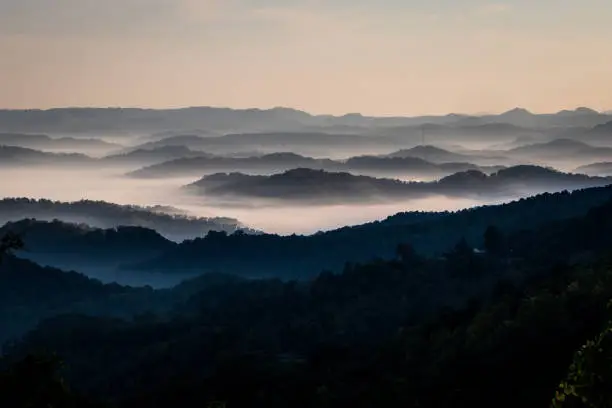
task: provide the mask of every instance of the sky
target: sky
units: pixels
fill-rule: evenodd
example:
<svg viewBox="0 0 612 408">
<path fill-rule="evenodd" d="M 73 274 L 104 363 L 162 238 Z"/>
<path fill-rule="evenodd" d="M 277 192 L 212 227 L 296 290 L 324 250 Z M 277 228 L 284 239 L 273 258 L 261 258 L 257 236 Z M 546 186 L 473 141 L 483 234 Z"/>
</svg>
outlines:
<svg viewBox="0 0 612 408">
<path fill-rule="evenodd" d="M 463 0 L 0 0 L 0 108 L 43 108 L 73 106 L 133 106 L 159 108 L 191 106 L 222 106 L 240 108 L 287 106 L 315 113 L 343 114 L 356 111 L 371 116 L 499 112 L 519 106 L 541 113 L 582 106 L 603 110 L 612 110 L 612 2 L 608 0 L 509 0 L 503 1 Z"/>
</svg>

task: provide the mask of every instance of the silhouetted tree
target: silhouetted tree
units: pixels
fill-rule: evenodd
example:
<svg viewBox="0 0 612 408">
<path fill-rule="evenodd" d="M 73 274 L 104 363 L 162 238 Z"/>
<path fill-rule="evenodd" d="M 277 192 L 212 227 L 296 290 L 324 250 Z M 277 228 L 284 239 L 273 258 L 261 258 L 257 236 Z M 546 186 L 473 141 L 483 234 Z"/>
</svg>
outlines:
<svg viewBox="0 0 612 408">
<path fill-rule="evenodd" d="M 504 236 L 501 230 L 495 226 L 488 226 L 484 234 L 484 247 L 487 252 L 492 255 L 499 256 L 504 255 L 506 251 L 506 241 Z"/>
<path fill-rule="evenodd" d="M 403 264 L 411 266 L 419 263 L 420 259 L 413 246 L 409 243 L 399 243 L 396 248 L 396 254 Z"/>
<path fill-rule="evenodd" d="M 3 257 L 10 253 L 14 250 L 22 249 L 24 245 L 23 242 L 19 236 L 9 231 L 0 241 L 0 263 Z"/>
<path fill-rule="evenodd" d="M 462 237 L 457 243 L 454 248 L 453 252 L 455 255 L 463 257 L 463 256 L 467 256 L 471 254 L 473 254 L 473 248 L 469 245 L 464 237 Z"/>
<path fill-rule="evenodd" d="M 54 355 L 28 355 L 23 359 L 10 365 L 8 369 L 0 373 L 0 406 L 15 408 L 79 408 L 94 407 L 90 403 L 71 392 L 68 388 L 59 373 L 63 363 Z"/>
<path fill-rule="evenodd" d="M 461 238 L 450 252 L 446 253 L 445 255 L 447 262 L 447 269 L 452 277 L 472 277 L 476 276 L 481 272 L 477 261 L 477 257 L 474 252 L 474 249 L 467 242 L 465 238 Z"/>
</svg>

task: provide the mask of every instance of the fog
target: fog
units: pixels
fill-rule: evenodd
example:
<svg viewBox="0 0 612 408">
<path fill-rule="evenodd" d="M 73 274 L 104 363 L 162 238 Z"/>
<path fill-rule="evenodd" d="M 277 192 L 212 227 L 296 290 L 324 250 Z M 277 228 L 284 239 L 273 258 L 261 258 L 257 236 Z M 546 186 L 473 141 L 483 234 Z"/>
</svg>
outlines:
<svg viewBox="0 0 612 408">
<path fill-rule="evenodd" d="M 3 169 L 3 181 L 0 185 L 0 197 L 15 197 L 43 198 L 61 201 L 77 201 L 82 199 L 101 200 L 121 204 L 133 204 L 146 206 L 161 205 L 170 205 L 187 211 L 193 215 L 208 217 L 222 216 L 236 218 L 250 227 L 272 233 L 285 234 L 306 234 L 381 219 L 401 211 L 421 210 L 425 211 L 456 210 L 482 204 L 495 202 L 441 197 L 435 197 L 372 205 L 341 205 L 307 206 L 284 205 L 247 201 L 229 206 L 183 193 L 179 187 L 195 181 L 194 178 L 180 178 L 157 180 L 136 180 L 123 177 L 124 169 L 105 170 L 88 168 L 70 169 L 71 170 L 39 168 Z"/>
</svg>

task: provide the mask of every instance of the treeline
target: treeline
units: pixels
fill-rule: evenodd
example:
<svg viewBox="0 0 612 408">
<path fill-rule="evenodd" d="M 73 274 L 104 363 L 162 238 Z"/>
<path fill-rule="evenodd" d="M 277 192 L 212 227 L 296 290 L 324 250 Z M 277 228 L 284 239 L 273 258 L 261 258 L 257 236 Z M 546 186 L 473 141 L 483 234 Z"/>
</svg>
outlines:
<svg viewBox="0 0 612 408">
<path fill-rule="evenodd" d="M 269 234 L 255 235 L 212 233 L 203 238 L 186 241 L 152 261 L 134 265 L 126 265 L 126 269 L 156 270 L 166 272 L 200 271 L 229 273 L 252 277 L 280 277 L 286 279 L 299 278 L 312 278 L 325 269 L 340 273 L 346 262 L 368 262 L 378 258 L 388 259 L 394 256 L 395 247 L 401 243 L 410 242 L 419 253 L 429 256 L 439 256 L 464 237 L 472 247 L 481 248 L 483 244 L 483 231 L 490 225 L 496 225 L 504 231 L 512 232 L 536 227 L 548 222 L 583 215 L 593 206 L 600 205 L 612 197 L 612 186 L 551 194 L 547 193 L 502 205 L 482 207 L 456 212 L 398 214 L 382 221 L 306 236 L 281 236 Z"/>
<path fill-rule="evenodd" d="M 43 199 L 15 198 L 0 199 L 0 222 L 17 221 L 26 218 L 34 218 L 40 220 L 50 221 L 57 219 L 68 222 L 83 223 L 100 228 L 111 228 L 119 226 L 138 226 L 154 229 L 166 237 L 180 241 L 184 239 L 204 236 L 211 230 L 231 232 L 243 229 L 248 232 L 254 232 L 247 229 L 237 220 L 223 217 L 211 218 L 192 217 L 180 214 L 170 214 L 158 211 L 155 207 L 150 208 L 131 205 L 121 205 L 100 201 L 84 200 L 73 202 L 62 202 Z"/>
<path fill-rule="evenodd" d="M 341 273 L 324 272 L 311 281 L 249 280 L 219 275 L 205 276 L 160 294 L 176 300 L 166 313 L 150 312 L 131 319 L 102 316 L 69 315 L 55 317 L 6 348 L 6 364 L 20 364 L 32 352 L 51 350 L 66 362 L 64 376 L 77 393 L 110 406 L 339 407 L 405 406 L 422 407 L 451 406 L 544 407 L 553 403 L 582 404 L 582 379 L 592 381 L 587 400 L 602 408 L 611 404 L 604 390 L 612 386 L 605 376 L 593 377 L 584 373 L 600 373 L 606 369 L 607 358 L 598 365 L 588 355 L 609 356 L 605 330 L 610 317 L 608 307 L 612 294 L 612 200 L 577 217 L 514 229 L 492 224 L 480 230 L 481 245 L 477 251 L 468 239 L 458 239 L 454 246 L 434 257 L 424 255 L 410 241 L 394 247 L 394 256 L 386 260 L 347 264 Z M 571 365 L 574 353 L 586 343 L 586 348 L 575 357 L 581 365 Z M 587 341 L 596 339 L 597 348 Z"/>
</svg>

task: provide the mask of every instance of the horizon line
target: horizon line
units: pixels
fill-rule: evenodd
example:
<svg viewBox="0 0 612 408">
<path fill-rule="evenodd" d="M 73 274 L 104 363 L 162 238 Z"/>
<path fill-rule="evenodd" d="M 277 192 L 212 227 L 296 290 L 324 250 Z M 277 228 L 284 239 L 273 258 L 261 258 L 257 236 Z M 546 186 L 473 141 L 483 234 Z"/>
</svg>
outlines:
<svg viewBox="0 0 612 408">
<path fill-rule="evenodd" d="M 258 111 L 263 112 L 277 110 L 288 110 L 303 113 L 315 117 L 329 116 L 339 118 L 350 116 L 359 116 L 365 118 L 413 118 L 454 116 L 477 117 L 497 116 L 517 111 L 522 111 L 534 115 L 552 115 L 564 112 L 575 112 L 579 110 L 590 110 L 596 113 L 604 115 L 612 115 L 612 109 L 603 109 L 599 110 L 586 106 L 582 106 L 570 107 L 556 111 L 535 111 L 519 106 L 498 112 L 491 112 L 461 113 L 457 112 L 421 114 L 413 115 L 408 114 L 404 115 L 370 115 L 359 112 L 348 112 L 341 114 L 313 113 L 307 110 L 288 106 L 256 107 L 234 107 L 214 105 L 190 105 L 161 107 L 125 106 L 116 105 L 102 106 L 82 105 L 84 106 L 62 106 L 42 108 L 10 108 L 0 107 L 0 112 L 45 112 L 63 110 L 137 110 L 160 111 L 176 111 L 194 109 L 208 109 L 242 111 Z"/>
</svg>

